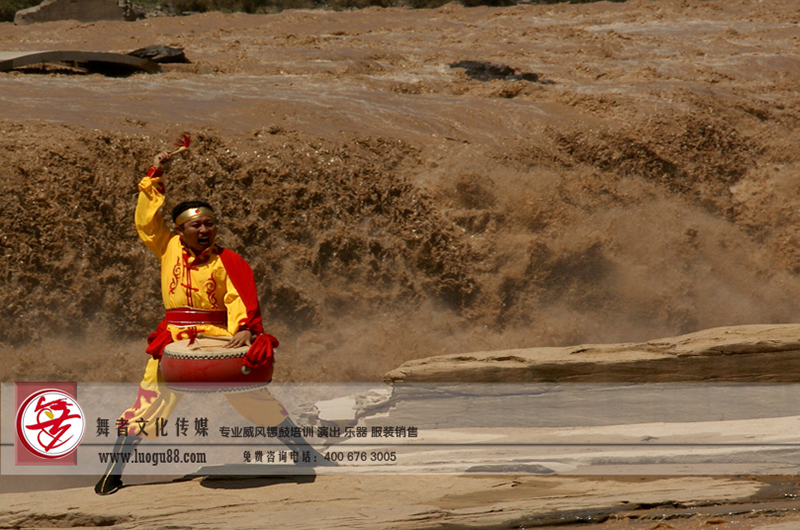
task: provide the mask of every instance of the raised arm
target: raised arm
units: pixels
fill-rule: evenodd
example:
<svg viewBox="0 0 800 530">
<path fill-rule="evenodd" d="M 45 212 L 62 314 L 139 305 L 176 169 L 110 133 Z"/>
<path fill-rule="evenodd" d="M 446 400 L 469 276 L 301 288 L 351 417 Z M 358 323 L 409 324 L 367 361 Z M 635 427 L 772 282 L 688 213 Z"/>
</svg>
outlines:
<svg viewBox="0 0 800 530">
<path fill-rule="evenodd" d="M 135 214 L 135 223 L 137 232 L 144 243 L 161 261 L 166 251 L 167 245 L 172 236 L 159 211 L 165 200 L 165 185 L 162 177 L 165 163 L 170 159 L 171 154 L 166 151 L 155 156 L 153 166 L 139 183 L 138 187 L 140 191 Z"/>
</svg>

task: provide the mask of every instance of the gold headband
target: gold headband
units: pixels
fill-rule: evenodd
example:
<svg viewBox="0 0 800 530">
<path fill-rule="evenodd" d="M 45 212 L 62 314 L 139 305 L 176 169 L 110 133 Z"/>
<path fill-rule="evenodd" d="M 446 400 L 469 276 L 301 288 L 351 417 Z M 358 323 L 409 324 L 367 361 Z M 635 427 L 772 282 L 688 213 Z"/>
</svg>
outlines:
<svg viewBox="0 0 800 530">
<path fill-rule="evenodd" d="M 190 208 L 184 211 L 176 218 L 175 223 L 179 226 L 190 220 L 203 215 L 208 216 L 215 220 L 216 220 L 215 216 L 213 212 L 210 208 L 206 207 L 196 207 L 194 208 Z"/>
</svg>

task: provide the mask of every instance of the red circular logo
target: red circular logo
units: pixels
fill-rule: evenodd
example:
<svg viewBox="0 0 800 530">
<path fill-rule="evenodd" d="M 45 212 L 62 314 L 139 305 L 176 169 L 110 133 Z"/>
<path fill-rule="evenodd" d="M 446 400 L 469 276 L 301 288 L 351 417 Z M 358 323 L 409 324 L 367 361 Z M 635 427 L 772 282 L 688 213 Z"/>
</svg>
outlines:
<svg viewBox="0 0 800 530">
<path fill-rule="evenodd" d="M 85 420 L 82 411 L 75 398 L 63 391 L 55 389 L 45 389 L 35 392 L 27 397 L 18 410 L 15 425 L 18 437 L 25 448 L 36 456 L 51 459 L 64 457 L 76 450 L 82 440 L 85 429 Z"/>
</svg>

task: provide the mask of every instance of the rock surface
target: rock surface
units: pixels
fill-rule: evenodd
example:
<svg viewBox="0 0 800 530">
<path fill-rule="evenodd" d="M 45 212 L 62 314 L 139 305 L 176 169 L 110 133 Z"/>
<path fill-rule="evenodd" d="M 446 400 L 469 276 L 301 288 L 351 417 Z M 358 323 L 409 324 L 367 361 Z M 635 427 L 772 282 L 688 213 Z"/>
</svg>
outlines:
<svg viewBox="0 0 800 530">
<path fill-rule="evenodd" d="M 138 16 L 129 0 L 44 0 L 40 5 L 18 11 L 15 16 L 14 23 L 19 25 L 66 20 L 75 20 L 80 22 L 111 21 L 129 21 L 136 20 Z"/>
<path fill-rule="evenodd" d="M 409 361 L 385 375 L 386 382 L 532 382 L 555 381 L 587 382 L 722 381 L 752 381 L 797 382 L 800 376 L 800 324 L 750 325 L 714 328 L 672 338 L 653 340 L 644 343 L 585 345 L 557 348 L 533 348 L 439 356 Z"/>
<path fill-rule="evenodd" d="M 755 479 L 740 478 L 718 479 L 708 477 L 619 479 L 564 477 L 547 477 L 381 476 L 368 475 L 351 477 L 318 477 L 312 482 L 295 482 L 261 478 L 244 480 L 220 479 L 215 480 L 201 479 L 177 483 L 154 483 L 124 488 L 112 496 L 99 498 L 89 487 L 48 493 L 46 503 L 28 494 L 7 494 L 0 496 L 0 528 L 24 528 L 57 526 L 80 527 L 111 526 L 116 529 L 175 528 L 212 529 L 227 528 L 236 530 L 263 528 L 266 520 L 271 528 L 306 529 L 328 528 L 347 529 L 507 528 L 557 522 L 597 522 L 615 513 L 669 500 L 673 507 L 701 506 L 712 501 L 743 501 L 756 494 L 765 484 Z"/>
</svg>

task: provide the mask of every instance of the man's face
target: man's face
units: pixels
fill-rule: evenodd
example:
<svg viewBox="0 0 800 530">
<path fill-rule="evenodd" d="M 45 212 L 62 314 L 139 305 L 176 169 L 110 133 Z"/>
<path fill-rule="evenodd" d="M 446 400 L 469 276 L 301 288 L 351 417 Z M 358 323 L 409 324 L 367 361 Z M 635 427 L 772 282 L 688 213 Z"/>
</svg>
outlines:
<svg viewBox="0 0 800 530">
<path fill-rule="evenodd" d="M 215 240 L 216 232 L 216 227 L 214 218 L 206 215 L 202 215 L 189 220 L 177 227 L 177 232 L 182 238 L 186 246 L 190 248 L 195 254 L 199 254 L 213 245 Z"/>
</svg>

